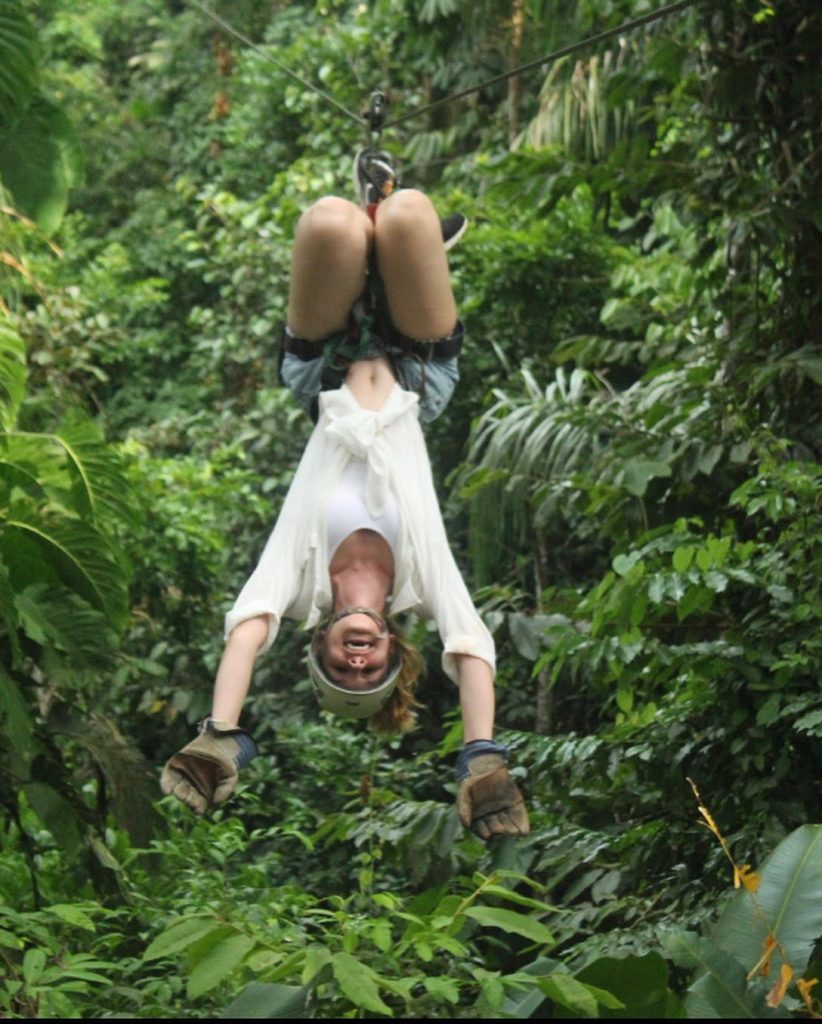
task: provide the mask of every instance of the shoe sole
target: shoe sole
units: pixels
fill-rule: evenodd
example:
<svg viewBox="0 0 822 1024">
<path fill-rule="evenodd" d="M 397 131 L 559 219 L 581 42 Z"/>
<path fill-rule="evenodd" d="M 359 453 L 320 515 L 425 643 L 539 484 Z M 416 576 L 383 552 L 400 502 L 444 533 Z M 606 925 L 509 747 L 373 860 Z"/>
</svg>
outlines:
<svg viewBox="0 0 822 1024">
<path fill-rule="evenodd" d="M 456 245 L 464 235 L 469 225 L 469 222 L 467 218 L 463 218 L 462 226 L 456 232 L 447 239 L 443 237 L 444 247 L 446 252 Z"/>
</svg>

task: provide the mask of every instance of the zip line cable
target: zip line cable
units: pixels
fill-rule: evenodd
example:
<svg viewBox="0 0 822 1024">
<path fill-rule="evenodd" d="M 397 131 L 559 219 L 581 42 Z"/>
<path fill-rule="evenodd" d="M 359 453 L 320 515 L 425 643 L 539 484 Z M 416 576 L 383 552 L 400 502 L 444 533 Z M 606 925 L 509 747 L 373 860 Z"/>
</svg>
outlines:
<svg viewBox="0 0 822 1024">
<path fill-rule="evenodd" d="M 694 5 L 697 0 L 679 0 L 615 27 L 590 36 L 472 86 L 439 99 L 377 126 L 368 117 L 355 114 L 332 96 L 295 72 L 218 15 L 195 0 L 188 0 L 191 4 L 229 33 L 279 68 L 306 88 L 320 96 L 358 124 L 375 132 L 394 127 L 431 110 L 460 99 L 538 67 L 641 27 Z"/>
<path fill-rule="evenodd" d="M 305 87 L 323 98 L 360 125 L 366 124 L 365 118 L 355 114 L 332 96 L 295 72 L 276 58 L 268 51 L 257 44 L 218 15 L 195 0 L 188 0 L 191 4 L 214 21 L 229 33 L 265 58 Z"/>
<path fill-rule="evenodd" d="M 489 86 L 497 84 L 532 69 L 551 62 L 624 33 L 637 29 L 654 21 L 692 6 L 697 0 L 679 0 L 657 10 L 564 47 L 549 54 L 491 78 L 479 84 L 430 103 L 420 108 L 386 122 L 383 127 L 387 129 L 395 126 L 447 103 L 464 98 Z"/>
</svg>

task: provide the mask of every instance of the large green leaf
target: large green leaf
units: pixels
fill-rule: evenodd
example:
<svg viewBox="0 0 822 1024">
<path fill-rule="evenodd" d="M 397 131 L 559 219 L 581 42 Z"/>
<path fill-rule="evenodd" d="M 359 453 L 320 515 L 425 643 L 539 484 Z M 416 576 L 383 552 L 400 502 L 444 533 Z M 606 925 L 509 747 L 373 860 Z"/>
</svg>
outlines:
<svg viewBox="0 0 822 1024">
<path fill-rule="evenodd" d="M 86 509 L 72 507 L 71 480 L 62 451 L 51 434 L 10 432 L 0 435 L 0 478 L 8 495 L 15 488 L 22 490 L 43 506 L 51 501 L 74 513 L 84 513 Z"/>
<path fill-rule="evenodd" d="M 182 951 L 216 930 L 220 930 L 224 927 L 223 923 L 218 921 L 211 915 L 203 914 L 184 917 L 175 922 L 151 942 L 143 954 L 143 960 L 147 961 L 171 956 Z"/>
<path fill-rule="evenodd" d="M 53 584 L 36 583 L 13 595 L 13 605 L 18 617 L 18 624 L 23 633 L 40 646 L 52 648 L 60 652 L 72 670 L 108 665 L 115 642 L 115 637 L 105 614 L 77 595 Z"/>
<path fill-rule="evenodd" d="M 114 520 L 132 526 L 136 523 L 135 505 L 118 449 L 106 442 L 98 426 L 91 420 L 74 418 L 59 426 L 53 433 L 12 432 L 0 435 L 0 478 L 9 492 L 14 487 L 23 489 L 40 503 L 48 502 L 61 507 L 89 523 L 100 524 Z"/>
<path fill-rule="evenodd" d="M 82 161 L 78 138 L 70 121 L 61 109 L 41 96 L 35 95 L 25 112 L 12 127 L 0 136 L 0 178 L 11 193 L 18 208 L 33 219 L 46 234 L 50 234 L 58 227 L 67 207 L 69 190 L 79 177 Z"/>
<path fill-rule="evenodd" d="M 88 419 L 75 419 L 59 426 L 53 436 L 64 452 L 69 472 L 74 481 L 73 491 L 77 499 L 79 510 L 85 508 L 95 522 L 103 518 L 112 517 L 126 524 L 134 525 L 136 521 L 135 507 L 120 456 L 116 449 L 107 443 L 96 424 Z"/>
<path fill-rule="evenodd" d="M 685 1003 L 686 1014 L 689 1018 L 704 1019 L 730 1018 L 735 1019 L 755 1019 L 765 1016 L 787 1016 L 786 1012 L 770 1011 L 766 1008 L 760 987 L 755 989 L 748 985 L 745 970 L 738 960 L 719 948 L 710 940 L 687 931 L 670 931 L 661 936 L 662 945 L 678 965 L 696 969 L 694 979 L 689 987 Z"/>
<path fill-rule="evenodd" d="M 200 944 L 189 948 L 189 961 L 193 961 L 187 984 L 187 993 L 194 1000 L 217 986 L 236 970 L 256 945 L 256 939 L 231 929 L 227 933 L 221 937 L 214 936 L 214 941 L 202 940 Z"/>
<path fill-rule="evenodd" d="M 27 376 L 26 369 L 26 350 L 23 340 L 4 317 L 0 322 L 0 425 L 5 430 L 12 429 L 16 421 L 18 409 L 24 396 Z"/>
<path fill-rule="evenodd" d="M 20 623 L 18 613 L 15 604 L 15 592 L 11 582 L 7 566 L 0 560 L 0 620 L 5 628 L 11 645 L 12 662 L 15 666 L 18 662 L 21 654 L 18 633 Z"/>
<path fill-rule="evenodd" d="M 507 995 L 505 1000 L 500 1009 L 503 1016 L 524 1019 L 533 1016 L 539 1008 L 546 1000 L 546 995 L 537 987 L 533 988 L 516 989 Z M 550 958 L 540 957 L 520 970 L 524 973 L 540 977 L 545 976 L 562 966 L 560 961 Z"/>
<path fill-rule="evenodd" d="M 766 937 L 773 935 L 797 974 L 804 971 L 816 943 L 822 935 L 822 825 L 805 825 L 795 830 L 780 843 L 762 867 L 760 885 L 753 896 L 741 890 L 725 909 L 711 934 L 716 944 L 732 955 L 749 971 L 761 958 Z M 776 951 L 772 971 L 778 971 L 782 955 Z"/>
<path fill-rule="evenodd" d="M 10 127 L 25 110 L 32 96 L 36 81 L 38 58 L 37 31 L 25 12 L 21 0 L 0 0 L 0 134 Z"/>
<path fill-rule="evenodd" d="M 522 936 L 534 942 L 551 945 L 555 942 L 553 935 L 547 927 L 536 919 L 514 911 L 505 909 L 481 906 L 471 906 L 465 912 L 465 916 L 469 917 L 484 926 L 498 928 L 508 933 Z"/>
<path fill-rule="evenodd" d="M 80 830 L 81 824 L 71 803 L 50 784 L 33 779 L 24 783 L 22 787 L 30 806 L 54 837 L 68 852 L 73 853 L 78 851 L 82 842 Z"/>
<path fill-rule="evenodd" d="M 22 694 L 16 682 L 0 668 L 0 728 L 8 745 L 15 748 L 19 754 L 31 756 L 30 748 L 33 725 L 32 719 Z"/>
<path fill-rule="evenodd" d="M 374 973 L 369 967 L 347 952 L 340 952 L 333 955 L 331 962 L 334 974 L 342 992 L 355 1006 L 377 1013 L 391 1015 L 391 1010 L 380 997 Z"/>
<path fill-rule="evenodd" d="M 111 624 L 118 625 L 124 619 L 127 607 L 126 579 L 121 568 L 110 553 L 108 541 L 99 531 L 79 520 L 53 512 L 41 512 L 29 504 L 20 502 L 10 510 L 0 532 L 0 550 L 9 569 L 14 587 L 21 590 L 29 580 L 46 580 L 55 576 L 68 588 L 105 613 Z"/>
<path fill-rule="evenodd" d="M 226 1019 L 301 1019 L 311 1016 L 308 1006 L 308 999 L 313 986 L 293 986 L 284 984 L 252 982 L 224 1009 L 220 1016 Z"/>
<path fill-rule="evenodd" d="M 675 1018 L 684 1016 L 684 1011 L 668 985 L 668 965 L 660 954 L 653 952 L 643 955 L 627 955 L 623 957 L 603 957 L 591 963 L 576 974 L 577 980 L 612 993 L 625 1005 L 621 1008 L 602 1008 L 599 1015 L 611 1018 L 644 1019 Z"/>
</svg>

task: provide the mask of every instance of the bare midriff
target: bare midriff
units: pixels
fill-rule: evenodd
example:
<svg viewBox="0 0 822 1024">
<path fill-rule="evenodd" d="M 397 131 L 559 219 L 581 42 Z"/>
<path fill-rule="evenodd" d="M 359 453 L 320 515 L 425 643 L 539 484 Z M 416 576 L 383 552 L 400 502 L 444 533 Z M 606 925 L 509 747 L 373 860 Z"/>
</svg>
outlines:
<svg viewBox="0 0 822 1024">
<path fill-rule="evenodd" d="M 388 359 L 384 355 L 373 359 L 360 360 L 352 364 L 347 371 L 346 382 L 360 407 L 373 411 L 379 410 L 391 392 L 396 381 Z"/>
</svg>

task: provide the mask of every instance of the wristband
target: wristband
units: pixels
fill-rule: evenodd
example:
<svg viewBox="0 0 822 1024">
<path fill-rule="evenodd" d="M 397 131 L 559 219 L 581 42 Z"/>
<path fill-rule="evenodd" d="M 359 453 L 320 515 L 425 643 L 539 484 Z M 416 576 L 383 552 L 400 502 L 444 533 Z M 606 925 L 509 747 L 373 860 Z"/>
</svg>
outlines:
<svg viewBox="0 0 822 1024">
<path fill-rule="evenodd" d="M 198 724 L 198 731 L 199 735 L 208 734 L 217 739 L 224 737 L 231 737 L 237 743 L 238 749 L 233 759 L 236 769 L 244 768 L 259 753 L 256 744 L 249 732 L 236 726 L 230 726 L 206 716 Z"/>
<path fill-rule="evenodd" d="M 508 748 L 498 744 L 491 740 L 479 739 L 466 743 L 457 758 L 454 771 L 456 780 L 461 781 L 469 776 L 469 763 L 472 758 L 478 755 L 491 753 L 500 755 L 506 764 L 508 760 Z"/>
</svg>

